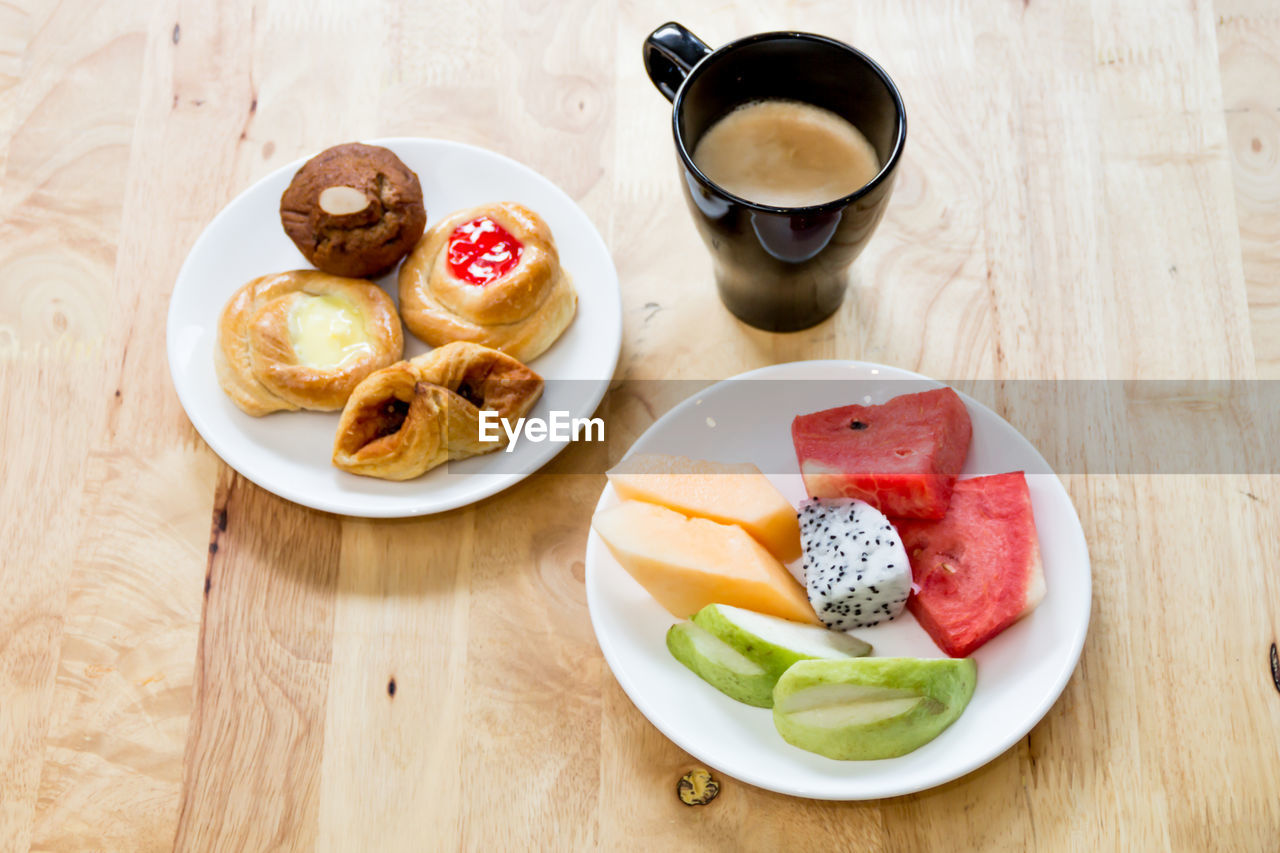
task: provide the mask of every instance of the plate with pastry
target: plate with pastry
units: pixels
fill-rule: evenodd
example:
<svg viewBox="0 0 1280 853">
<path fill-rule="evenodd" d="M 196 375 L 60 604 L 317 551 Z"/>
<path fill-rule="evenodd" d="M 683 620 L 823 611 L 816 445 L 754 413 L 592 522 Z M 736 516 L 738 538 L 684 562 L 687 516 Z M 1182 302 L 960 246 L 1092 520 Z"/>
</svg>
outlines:
<svg viewBox="0 0 1280 853">
<path fill-rule="evenodd" d="M 394 138 L 335 146 L 270 173 L 230 202 L 196 239 L 174 285 L 167 324 L 167 352 L 175 388 L 188 417 L 209 446 L 239 474 L 281 497 L 319 510 L 361 517 L 411 517 L 457 508 L 493 495 L 536 471 L 566 446 L 564 441 L 511 440 L 520 419 L 591 419 L 609 385 L 621 347 L 621 305 L 617 275 L 605 243 L 585 212 L 564 191 L 527 166 L 483 148 L 445 140 Z"/>
</svg>

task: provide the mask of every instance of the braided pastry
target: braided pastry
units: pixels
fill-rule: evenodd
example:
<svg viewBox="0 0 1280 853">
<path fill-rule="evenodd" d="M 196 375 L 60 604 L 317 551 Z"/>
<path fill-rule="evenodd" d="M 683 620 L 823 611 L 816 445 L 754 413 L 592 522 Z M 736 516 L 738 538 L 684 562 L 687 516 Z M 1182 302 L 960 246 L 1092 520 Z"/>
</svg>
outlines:
<svg viewBox="0 0 1280 853">
<path fill-rule="evenodd" d="M 506 431 L 499 429 L 499 441 L 480 442 L 480 411 L 494 411 L 501 419 L 513 422 L 527 414 L 542 393 L 543 381 L 540 376 L 510 356 L 490 348 L 465 342 L 455 342 L 373 373 L 356 387 L 343 411 L 335 438 L 332 464 L 351 473 L 391 480 L 410 480 L 451 459 L 461 459 L 499 449 L 507 443 Z"/>
<path fill-rule="evenodd" d="M 374 283 L 313 271 L 301 270 L 257 277 L 240 288 L 225 305 L 219 321 L 215 366 L 220 385 L 237 406 L 253 417 L 279 410 L 334 410 L 342 408 L 354 387 L 369 374 L 402 358 L 403 338 L 400 322 L 390 297 Z"/>
<path fill-rule="evenodd" d="M 476 207 L 454 213 L 430 229 L 401 266 L 399 277 L 400 310 L 406 327 L 429 345 L 440 346 L 455 341 L 468 341 L 503 351 L 522 362 L 530 361 L 547 349 L 573 320 L 577 298 L 568 274 L 561 268 L 558 253 L 548 224 L 534 212 L 510 201 Z"/>
</svg>

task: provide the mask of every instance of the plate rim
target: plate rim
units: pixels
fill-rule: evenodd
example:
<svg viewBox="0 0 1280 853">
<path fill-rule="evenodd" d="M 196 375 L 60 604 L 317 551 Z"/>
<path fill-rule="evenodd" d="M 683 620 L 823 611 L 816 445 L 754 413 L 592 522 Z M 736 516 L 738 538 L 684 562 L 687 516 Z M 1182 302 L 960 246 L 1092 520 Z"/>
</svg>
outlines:
<svg viewBox="0 0 1280 853">
<path fill-rule="evenodd" d="M 1079 514 L 1059 475 L 1047 462 L 1034 444 L 996 411 L 952 386 L 914 371 L 874 362 L 840 359 L 814 359 L 779 363 L 756 368 L 721 380 L 685 398 L 662 415 L 634 439 L 623 458 L 630 455 L 644 437 L 696 403 L 698 398 L 729 382 L 761 377 L 766 373 L 801 368 L 849 368 L 892 372 L 888 380 L 918 379 L 940 387 L 951 387 L 968 406 L 983 409 L 1007 425 L 1052 474 L 1053 483 L 1064 495 L 1075 523 L 1070 535 L 1076 540 L 1084 556 L 1085 612 L 1071 643 L 1070 652 L 1052 687 L 1037 704 L 1030 723 L 1023 729 L 1020 725 L 995 742 L 998 746 L 974 751 L 974 758 L 959 762 L 958 769 L 941 774 L 937 779 L 918 784 L 890 785 L 872 795 L 778 785 L 757 774 L 725 771 L 684 737 L 673 733 L 671 726 L 642 699 L 636 698 L 643 693 L 616 665 L 614 648 L 607 632 L 602 632 L 593 579 L 600 549 L 604 547 L 593 526 L 589 527 L 584 559 L 584 578 L 589 616 L 596 639 L 611 673 L 634 706 L 662 735 L 691 756 L 724 774 L 752 786 L 784 795 L 823 801 L 871 801 L 914 794 L 947 784 L 970 774 L 1000 757 L 1035 728 L 1058 701 L 1078 666 L 1090 624 L 1092 609 L 1092 563 Z M 617 495 L 607 481 L 592 512 L 599 512 L 609 499 Z"/>
<path fill-rule="evenodd" d="M 170 289 L 165 328 L 166 334 L 165 349 L 171 383 L 184 414 L 200 437 L 225 465 L 260 488 L 290 502 L 315 510 L 351 518 L 418 518 L 469 506 L 495 495 L 536 473 L 568 447 L 568 443 L 545 442 L 550 452 L 532 462 L 533 467 L 524 472 L 464 475 L 487 481 L 472 493 L 462 494 L 452 499 L 431 501 L 429 492 L 424 495 L 424 502 L 408 509 L 374 508 L 358 510 L 349 505 L 300 492 L 268 486 L 255 476 L 228 461 L 225 451 L 227 446 L 211 426 L 195 415 L 178 376 L 177 341 L 179 334 L 174 298 L 178 285 L 186 276 L 193 257 L 221 220 L 247 196 L 261 185 L 298 169 L 320 151 L 299 157 L 259 177 L 228 200 L 205 225 L 188 250 Z M 610 350 L 612 354 L 608 374 L 594 381 L 595 386 L 584 399 L 590 401 L 590 411 L 573 413 L 579 416 L 593 416 L 607 392 L 621 356 L 624 320 L 620 281 L 612 255 L 597 225 L 573 196 L 549 178 L 531 167 L 502 153 L 470 143 L 436 137 L 390 136 L 358 140 L 364 144 L 393 148 L 399 144 L 418 145 L 423 143 L 464 150 L 500 160 L 514 168 L 528 173 L 565 197 L 590 225 L 589 238 L 603 254 L 612 270 L 617 309 Z"/>
</svg>

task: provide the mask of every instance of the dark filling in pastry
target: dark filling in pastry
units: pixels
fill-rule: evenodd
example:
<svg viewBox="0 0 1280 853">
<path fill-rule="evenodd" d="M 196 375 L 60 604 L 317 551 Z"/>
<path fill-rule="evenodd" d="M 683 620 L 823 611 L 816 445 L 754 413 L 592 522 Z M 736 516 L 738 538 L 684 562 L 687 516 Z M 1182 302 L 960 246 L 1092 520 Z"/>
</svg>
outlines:
<svg viewBox="0 0 1280 853">
<path fill-rule="evenodd" d="M 541 390 L 541 379 L 523 366 L 517 365 L 514 369 L 500 362 L 486 358 L 478 359 L 464 370 L 453 393 L 466 400 L 478 409 L 492 411 L 504 418 L 517 417 L 528 410 L 530 394 L 536 396 Z"/>
<path fill-rule="evenodd" d="M 410 403 L 393 397 L 379 406 L 372 420 L 372 436 L 370 440 L 375 440 L 396 433 L 401 429 L 408 414 Z"/>
<path fill-rule="evenodd" d="M 473 387 L 468 381 L 464 380 L 459 385 L 455 391 L 456 394 L 469 402 L 478 408 L 482 408 L 484 402 L 484 398 L 477 388 Z"/>
<path fill-rule="evenodd" d="M 342 437 L 341 442 L 347 453 L 355 453 L 373 443 L 398 433 L 403 427 L 410 411 L 411 402 L 395 397 L 391 397 L 378 403 L 362 406 L 350 427 Z"/>
</svg>

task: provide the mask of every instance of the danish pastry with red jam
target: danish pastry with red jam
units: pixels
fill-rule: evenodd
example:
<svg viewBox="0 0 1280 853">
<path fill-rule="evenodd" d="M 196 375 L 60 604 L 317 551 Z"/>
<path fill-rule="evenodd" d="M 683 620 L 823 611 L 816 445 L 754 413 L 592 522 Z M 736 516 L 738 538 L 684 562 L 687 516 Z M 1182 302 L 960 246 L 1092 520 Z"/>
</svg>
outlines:
<svg viewBox="0 0 1280 853">
<path fill-rule="evenodd" d="M 573 319 L 577 298 L 569 274 L 561 267 L 558 252 L 549 226 L 538 214 L 514 202 L 501 202 L 458 211 L 430 228 L 399 269 L 400 314 L 409 330 L 433 347 L 461 340 L 499 350 L 522 362 L 528 362 L 551 346 Z"/>
</svg>

